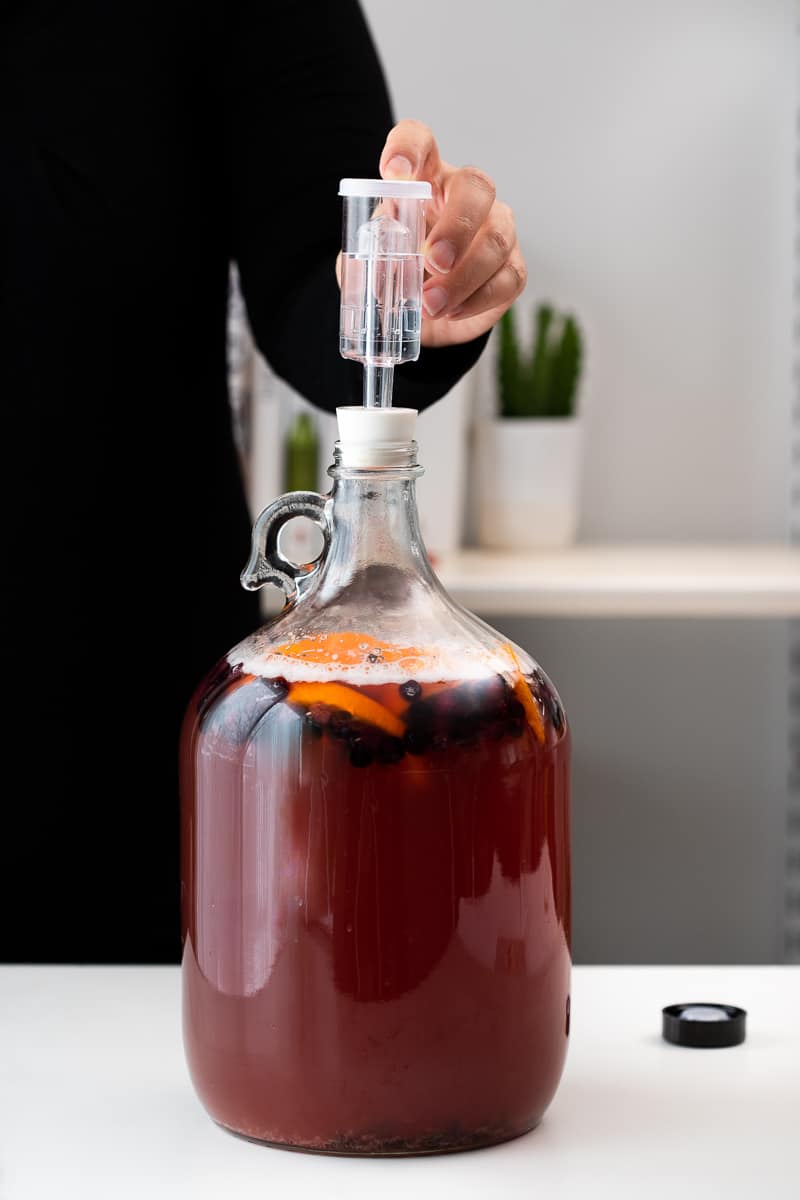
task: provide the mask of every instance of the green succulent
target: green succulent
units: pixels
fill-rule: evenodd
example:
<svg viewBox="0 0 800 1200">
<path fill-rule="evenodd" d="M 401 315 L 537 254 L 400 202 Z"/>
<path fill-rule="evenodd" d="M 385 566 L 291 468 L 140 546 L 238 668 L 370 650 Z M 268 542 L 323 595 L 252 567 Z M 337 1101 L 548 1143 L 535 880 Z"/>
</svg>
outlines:
<svg viewBox="0 0 800 1200">
<path fill-rule="evenodd" d="M 508 309 L 501 319 L 499 334 L 500 342 L 498 364 L 501 417 L 567 417 L 574 414 L 582 362 L 583 346 L 580 330 L 574 316 L 567 314 L 558 314 L 552 306 L 543 303 L 536 310 L 534 347 L 530 357 L 524 356 L 520 348 L 516 330 L 514 308 Z"/>
</svg>

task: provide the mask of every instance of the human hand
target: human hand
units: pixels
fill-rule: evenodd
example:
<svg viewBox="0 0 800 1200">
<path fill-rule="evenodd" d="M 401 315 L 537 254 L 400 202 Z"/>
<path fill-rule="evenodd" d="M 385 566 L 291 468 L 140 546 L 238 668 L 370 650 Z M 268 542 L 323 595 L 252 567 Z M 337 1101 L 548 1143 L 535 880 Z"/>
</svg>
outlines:
<svg viewBox="0 0 800 1200">
<path fill-rule="evenodd" d="M 430 181 L 434 197 L 426 205 L 428 229 L 423 251 L 428 274 L 423 287 L 422 346 L 445 346 L 468 342 L 491 328 L 525 288 L 527 272 L 517 240 L 512 209 L 496 199 L 494 182 L 482 171 L 474 167 L 458 168 L 441 160 L 431 129 L 416 120 L 403 120 L 390 131 L 380 159 L 380 173 L 384 179 L 413 179 Z"/>
</svg>

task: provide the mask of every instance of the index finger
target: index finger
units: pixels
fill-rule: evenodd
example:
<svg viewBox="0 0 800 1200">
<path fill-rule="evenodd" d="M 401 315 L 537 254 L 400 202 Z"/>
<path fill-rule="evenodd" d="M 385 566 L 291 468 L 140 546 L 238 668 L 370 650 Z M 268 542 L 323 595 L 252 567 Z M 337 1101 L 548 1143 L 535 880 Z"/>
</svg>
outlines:
<svg viewBox="0 0 800 1200">
<path fill-rule="evenodd" d="M 419 121 L 408 119 L 398 123 L 389 133 L 380 160 L 379 169 L 382 177 L 389 179 L 418 179 L 436 182 L 441 162 L 437 145 L 431 129 Z"/>
<path fill-rule="evenodd" d="M 454 171 L 447 181 L 444 205 L 429 232 L 423 250 L 427 262 L 436 271 L 446 273 L 461 262 L 493 207 L 496 193 L 493 181 L 482 171 L 472 166 Z"/>
</svg>

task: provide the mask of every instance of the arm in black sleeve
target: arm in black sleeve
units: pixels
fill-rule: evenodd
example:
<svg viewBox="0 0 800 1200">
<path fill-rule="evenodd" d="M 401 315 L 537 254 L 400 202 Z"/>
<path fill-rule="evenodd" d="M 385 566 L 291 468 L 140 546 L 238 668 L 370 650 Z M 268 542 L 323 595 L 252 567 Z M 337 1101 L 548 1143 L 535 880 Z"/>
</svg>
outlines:
<svg viewBox="0 0 800 1200">
<path fill-rule="evenodd" d="M 317 406 L 331 410 L 340 404 L 361 403 L 361 367 L 341 358 L 338 352 L 339 291 L 333 267 L 341 244 L 341 202 L 337 196 L 339 177 L 374 177 L 392 118 L 384 77 L 366 23 L 356 0 L 274 5 L 245 1 L 237 5 L 230 45 L 228 112 L 231 193 L 231 244 L 256 342 L 277 373 Z M 445 394 L 477 359 L 487 338 L 483 337 L 462 346 L 422 350 L 419 360 L 395 371 L 394 403 L 422 409 Z"/>
</svg>

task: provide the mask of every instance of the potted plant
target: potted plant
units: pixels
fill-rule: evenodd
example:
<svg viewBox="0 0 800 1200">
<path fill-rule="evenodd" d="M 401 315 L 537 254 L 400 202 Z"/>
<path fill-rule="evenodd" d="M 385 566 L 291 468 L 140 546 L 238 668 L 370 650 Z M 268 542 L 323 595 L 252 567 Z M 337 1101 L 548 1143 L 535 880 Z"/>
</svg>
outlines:
<svg viewBox="0 0 800 1200">
<path fill-rule="evenodd" d="M 536 309 L 534 346 L 528 357 L 519 346 L 513 308 L 506 311 L 499 325 L 497 374 L 499 395 L 499 417 L 477 423 L 476 462 L 479 495 L 478 532 L 481 545 L 502 550 L 563 546 L 573 541 L 577 530 L 582 426 L 575 407 L 582 363 L 582 336 L 575 318 L 543 303 Z"/>
</svg>

